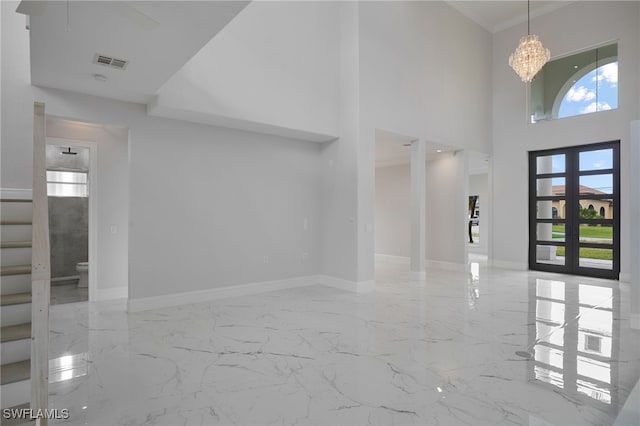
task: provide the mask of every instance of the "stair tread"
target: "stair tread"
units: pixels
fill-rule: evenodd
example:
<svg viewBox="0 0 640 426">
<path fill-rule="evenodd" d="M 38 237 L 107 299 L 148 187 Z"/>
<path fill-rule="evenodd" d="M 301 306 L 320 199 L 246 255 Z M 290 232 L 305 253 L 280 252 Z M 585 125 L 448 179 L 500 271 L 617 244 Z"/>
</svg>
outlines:
<svg viewBox="0 0 640 426">
<path fill-rule="evenodd" d="M 31 265 L 8 265 L 0 268 L 0 276 L 14 275 L 31 274 Z"/>
<path fill-rule="evenodd" d="M 13 418 L 7 419 L 2 417 L 0 424 L 3 426 L 12 426 L 31 425 L 35 425 L 35 421 L 31 420 L 27 418 Z M 14 410 L 29 409 L 31 404 L 28 402 L 26 403 L 11 407 L 5 407 L 10 410 Z"/>
<path fill-rule="evenodd" d="M 0 198 L 0 202 L 20 202 L 31 203 L 32 201 L 32 199 L 13 198 Z"/>
<path fill-rule="evenodd" d="M 0 331 L 0 341 L 1 343 L 20 340 L 27 339 L 31 338 L 31 322 L 15 325 L 2 327 Z"/>
<path fill-rule="evenodd" d="M 0 295 L 0 306 L 6 306 L 11 305 L 31 303 L 32 298 L 30 293 L 15 293 L 17 294 Z"/>
<path fill-rule="evenodd" d="M 4 242 L 0 243 L 0 248 L 25 248 L 32 247 L 32 242 L 30 241 L 7 241 L 9 242 Z"/>
<path fill-rule="evenodd" d="M 30 379 L 30 360 L 26 360 L 2 365 L 1 368 L 1 385 L 3 385 L 22 381 Z"/>
<path fill-rule="evenodd" d="M 32 221 L 28 221 L 10 220 L 2 220 L 4 221 L 0 221 L 0 225 L 32 225 Z"/>
</svg>

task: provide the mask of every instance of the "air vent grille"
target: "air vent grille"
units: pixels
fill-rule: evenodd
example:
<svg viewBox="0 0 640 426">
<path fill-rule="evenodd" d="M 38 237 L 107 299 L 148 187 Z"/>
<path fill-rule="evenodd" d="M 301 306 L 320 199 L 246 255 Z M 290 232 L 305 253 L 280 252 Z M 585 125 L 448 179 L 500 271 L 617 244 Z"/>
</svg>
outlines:
<svg viewBox="0 0 640 426">
<path fill-rule="evenodd" d="M 115 59 L 114 58 L 111 62 L 111 66 L 122 69 L 126 66 L 127 62 L 123 60 Z"/>
<path fill-rule="evenodd" d="M 124 70 L 128 64 L 128 61 L 121 59 L 117 59 L 109 56 L 97 54 L 96 53 L 93 63 L 118 69 Z"/>
</svg>

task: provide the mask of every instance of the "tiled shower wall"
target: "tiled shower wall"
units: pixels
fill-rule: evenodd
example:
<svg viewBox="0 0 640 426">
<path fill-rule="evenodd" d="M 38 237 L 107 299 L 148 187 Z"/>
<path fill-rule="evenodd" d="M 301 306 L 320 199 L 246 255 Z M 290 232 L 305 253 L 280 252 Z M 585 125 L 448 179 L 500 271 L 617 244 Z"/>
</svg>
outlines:
<svg viewBox="0 0 640 426">
<path fill-rule="evenodd" d="M 88 262 L 88 197 L 49 197 L 50 244 L 51 250 L 51 277 L 56 278 L 77 275 L 76 266 L 78 262 Z"/>
</svg>

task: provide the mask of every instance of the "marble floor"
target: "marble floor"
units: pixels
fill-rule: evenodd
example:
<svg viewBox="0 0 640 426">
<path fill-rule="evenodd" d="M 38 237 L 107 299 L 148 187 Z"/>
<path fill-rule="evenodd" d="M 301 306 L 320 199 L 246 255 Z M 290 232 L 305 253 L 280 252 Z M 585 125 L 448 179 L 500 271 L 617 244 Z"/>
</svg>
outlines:
<svg viewBox="0 0 640 426">
<path fill-rule="evenodd" d="M 88 301 L 88 287 L 81 288 L 77 287 L 77 282 L 72 284 L 59 284 L 51 286 L 50 299 L 52 305 Z"/>
<path fill-rule="evenodd" d="M 628 286 L 611 281 L 538 273 L 500 270 L 473 263 L 467 272 L 428 270 L 426 281 L 412 281 L 406 265 L 379 262 L 376 269 L 376 293 L 360 295 L 321 285 L 127 315 L 124 302 L 80 303 L 52 306 L 50 408 L 69 409 L 70 418 L 57 423 L 100 425 L 202 425 L 225 424 L 258 425 L 274 424 L 349 425 L 605 425 L 612 424 L 640 375 L 640 333 L 629 328 Z"/>
</svg>

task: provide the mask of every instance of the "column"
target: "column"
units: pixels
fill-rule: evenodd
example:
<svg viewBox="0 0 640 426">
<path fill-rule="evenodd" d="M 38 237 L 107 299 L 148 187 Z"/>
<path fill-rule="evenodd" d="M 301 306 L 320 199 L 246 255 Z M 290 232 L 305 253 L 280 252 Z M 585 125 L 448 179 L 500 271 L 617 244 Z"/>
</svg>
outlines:
<svg viewBox="0 0 640 426">
<path fill-rule="evenodd" d="M 426 259 L 426 193 L 426 142 L 423 140 L 412 141 L 411 148 L 411 257 L 410 268 L 416 278 L 423 279 L 426 277 L 425 267 Z"/>
<path fill-rule="evenodd" d="M 636 120 L 631 122 L 630 157 L 628 165 L 630 172 L 630 203 L 631 209 L 630 226 L 630 258 L 631 262 L 630 279 L 630 316 L 631 328 L 640 329 L 640 262 L 637 260 L 640 259 L 640 186 L 636 183 L 640 182 L 640 120 Z"/>
</svg>

